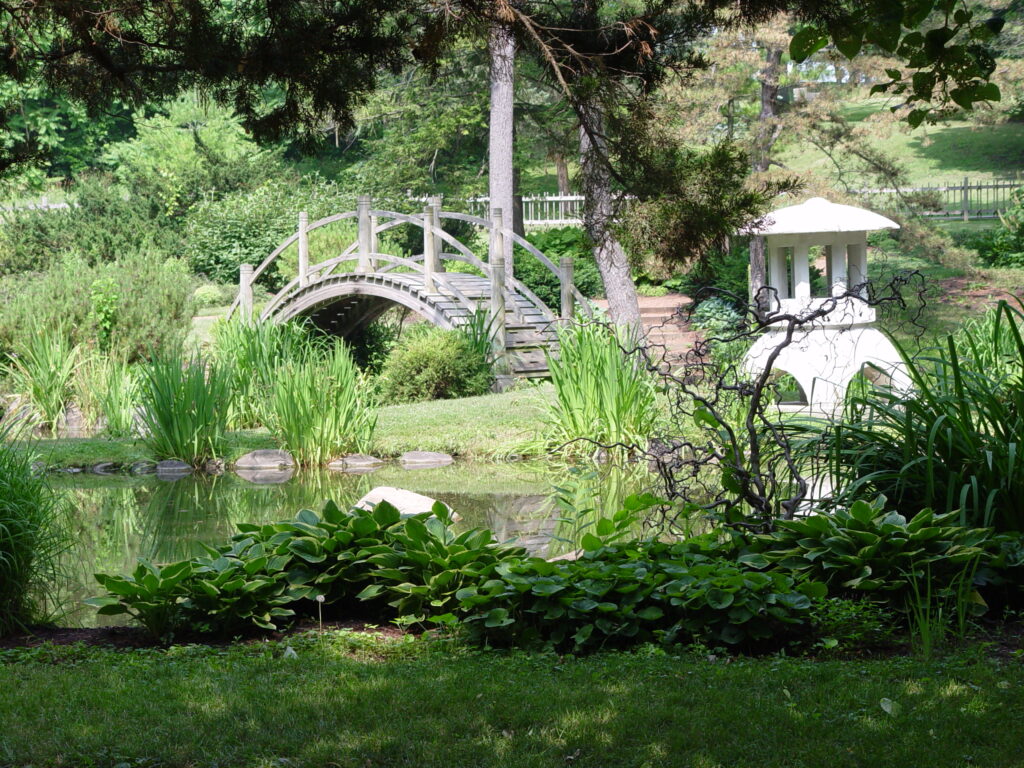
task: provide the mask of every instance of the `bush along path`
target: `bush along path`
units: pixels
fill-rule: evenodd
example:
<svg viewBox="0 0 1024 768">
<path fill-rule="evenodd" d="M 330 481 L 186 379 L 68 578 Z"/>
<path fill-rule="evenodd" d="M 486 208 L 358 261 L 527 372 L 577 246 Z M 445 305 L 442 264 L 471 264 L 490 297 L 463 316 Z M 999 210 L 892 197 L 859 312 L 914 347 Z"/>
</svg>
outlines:
<svg viewBox="0 0 1024 768">
<path fill-rule="evenodd" d="M 386 502 L 371 510 L 342 510 L 330 502 L 319 515 L 305 509 L 292 521 L 266 525 L 241 525 L 233 540 L 201 557 L 160 566 L 142 560 L 131 576 L 97 575 L 107 594 L 87 601 L 105 615 L 131 615 L 159 642 L 195 636 L 227 638 L 248 632 L 284 629 L 302 615 L 331 619 L 359 614 L 373 621 L 453 630 L 476 644 L 553 648 L 572 652 L 653 642 L 668 646 L 695 643 L 759 652 L 819 642 L 836 627 L 815 620 L 816 610 L 831 589 L 833 598 L 869 597 L 893 611 L 909 611 L 912 631 L 915 618 L 932 617 L 933 595 L 948 616 L 964 614 L 976 604 L 976 584 L 1010 605 L 1020 605 L 1019 548 L 1009 557 L 1005 539 L 985 530 L 969 531 L 925 513 L 911 520 L 859 501 L 845 516 L 813 516 L 770 535 L 752 537 L 707 535 L 675 543 L 632 539 L 628 533 L 640 513 L 659 503 L 653 497 L 631 497 L 613 518 L 602 518 L 583 538 L 579 559 L 553 562 L 527 556 L 522 549 L 498 544 L 486 528 L 455 533 L 446 507 L 438 503 L 432 513 L 404 517 Z M 876 538 L 875 548 L 852 544 Z"/>
</svg>

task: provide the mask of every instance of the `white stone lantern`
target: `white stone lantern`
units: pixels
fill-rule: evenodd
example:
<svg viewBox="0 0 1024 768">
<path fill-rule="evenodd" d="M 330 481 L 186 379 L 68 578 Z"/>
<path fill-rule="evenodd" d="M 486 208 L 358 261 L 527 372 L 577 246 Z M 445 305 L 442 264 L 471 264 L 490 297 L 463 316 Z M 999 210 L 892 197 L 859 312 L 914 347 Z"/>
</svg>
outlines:
<svg viewBox="0 0 1024 768">
<path fill-rule="evenodd" d="M 755 376 L 768 366 L 793 376 L 802 389 L 807 403 L 783 405 L 788 410 L 802 409 L 818 415 L 832 415 L 841 409 L 848 383 L 860 371 L 873 380 L 880 374 L 895 388 L 908 390 L 911 385 L 899 354 L 888 338 L 873 326 L 876 311 L 867 304 L 867 231 L 900 228 L 894 221 L 870 211 L 813 197 L 802 204 L 785 207 L 768 214 L 749 233 L 765 236 L 766 280 L 769 296 L 769 320 L 777 318 L 757 340 L 744 358 L 745 369 Z M 824 245 L 826 295 L 811 295 L 809 248 Z M 769 357 L 785 343 L 789 317 L 810 318 L 819 311 L 826 314 L 796 327 L 791 343 L 782 348 L 774 362 Z"/>
</svg>

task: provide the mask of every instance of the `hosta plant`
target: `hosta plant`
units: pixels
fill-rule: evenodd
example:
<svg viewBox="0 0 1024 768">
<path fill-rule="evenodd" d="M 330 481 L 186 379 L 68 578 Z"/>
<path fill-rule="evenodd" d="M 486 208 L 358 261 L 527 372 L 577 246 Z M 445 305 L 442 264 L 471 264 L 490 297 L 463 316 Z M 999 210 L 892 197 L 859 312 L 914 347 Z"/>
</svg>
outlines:
<svg viewBox="0 0 1024 768">
<path fill-rule="evenodd" d="M 906 594 L 913 580 L 920 579 L 927 570 L 938 583 L 952 582 L 972 561 L 987 561 L 986 547 L 992 531 L 959 526 L 957 512 L 938 515 L 930 510 L 921 511 L 910 519 L 884 508 L 884 498 L 872 504 L 861 500 L 830 514 L 818 514 L 787 521 L 776 521 L 776 531 L 755 538 L 747 553 L 740 556 L 739 560 L 755 567 L 771 567 L 825 582 L 834 591 L 856 593 L 873 592 Z"/>
</svg>

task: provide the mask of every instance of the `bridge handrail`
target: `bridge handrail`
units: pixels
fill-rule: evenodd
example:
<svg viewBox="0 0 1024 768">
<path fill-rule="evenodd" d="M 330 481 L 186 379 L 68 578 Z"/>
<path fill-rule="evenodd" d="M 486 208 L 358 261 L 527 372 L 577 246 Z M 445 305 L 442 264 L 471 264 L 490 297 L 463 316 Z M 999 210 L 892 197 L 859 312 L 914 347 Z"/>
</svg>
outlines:
<svg viewBox="0 0 1024 768">
<path fill-rule="evenodd" d="M 502 235 L 510 237 L 513 242 L 523 248 L 532 255 L 561 281 L 560 270 L 543 253 L 524 238 L 507 227 L 503 227 L 499 230 Z M 494 231 L 493 222 L 481 217 L 454 212 L 440 212 L 439 217 L 460 220 L 475 224 L 483 227 L 490 231 Z M 589 317 L 593 314 L 588 300 L 572 285 L 570 289 L 578 306 L 582 308 Z"/>
<path fill-rule="evenodd" d="M 374 228 L 373 233 L 378 234 L 401 225 L 409 223 L 422 227 L 423 223 L 422 218 L 383 210 L 371 210 L 370 215 L 379 218 L 389 217 L 392 219 L 379 224 Z M 478 267 L 485 275 L 489 271 L 486 263 L 478 258 L 470 249 L 449 233 L 440 230 L 435 234 L 445 242 L 449 243 L 465 257 L 464 261 Z M 310 267 L 310 272 L 321 271 L 328 266 L 334 266 L 348 260 L 359 246 L 358 241 L 351 244 L 339 256 Z M 446 254 L 438 254 L 439 259 Z"/>
<path fill-rule="evenodd" d="M 442 252 L 438 254 L 439 260 L 455 260 L 477 267 L 485 276 L 490 274 L 490 265 L 483 261 L 459 240 L 449 233 L 439 230 L 436 234 L 443 241 L 451 245 L 458 250 L 459 254 Z M 393 217 L 389 220 L 377 225 L 373 231 L 375 235 L 406 223 L 412 223 L 422 226 L 422 220 L 417 220 L 415 216 L 382 210 L 371 210 L 370 215 L 378 218 Z M 325 277 L 336 266 L 347 261 L 351 261 L 360 243 L 354 242 L 337 256 L 309 267 L 309 273 L 320 273 Z M 517 278 L 512 277 L 509 286 L 526 297 L 538 307 L 549 310 L 536 294 Z M 579 292 L 575 291 L 577 302 L 589 317 L 592 313 L 589 303 Z M 552 263 L 540 254 L 548 269 L 553 269 Z M 411 257 L 419 262 L 424 258 L 423 253 Z M 441 217 L 455 218 L 442 212 Z M 556 276 L 561 276 L 555 271 Z"/>
<path fill-rule="evenodd" d="M 507 227 L 496 227 L 493 221 L 473 215 L 454 212 L 437 211 L 438 218 L 464 221 L 506 238 L 530 254 L 559 279 L 560 286 L 567 282 L 561 270 L 539 250 L 523 237 Z M 423 228 L 427 225 L 425 217 L 384 210 L 374 210 L 367 207 L 362 210 L 372 219 L 388 219 L 373 226 L 371 233 L 375 235 L 402 224 L 409 224 Z M 433 233 L 442 241 L 449 244 L 463 255 L 464 259 L 456 259 L 477 266 L 485 274 L 490 274 L 490 265 L 481 260 L 459 240 L 438 227 Z M 312 273 L 325 277 L 335 266 L 350 259 L 362 243 L 357 239 L 340 256 L 307 267 L 306 278 Z M 283 251 L 300 240 L 300 231 L 285 240 L 252 271 L 248 282 L 250 286 Z M 305 234 L 335 222 L 358 217 L 361 211 L 357 210 L 328 216 L 305 225 Z M 588 316 L 594 315 L 591 306 L 574 284 L 565 286 L 578 307 Z M 512 286 L 540 307 L 547 306 L 519 280 L 513 277 Z M 400 258 L 377 252 L 360 254 L 360 258 L 371 258 L 375 261 L 387 261 Z M 286 294 L 301 277 L 286 285 L 264 310 L 264 314 L 270 309 L 277 306 L 279 296 Z M 229 307 L 228 316 L 232 316 L 242 303 L 242 290 Z M 442 253 L 437 255 L 440 260 L 455 255 Z M 426 272 L 421 266 L 418 271 Z"/>
</svg>

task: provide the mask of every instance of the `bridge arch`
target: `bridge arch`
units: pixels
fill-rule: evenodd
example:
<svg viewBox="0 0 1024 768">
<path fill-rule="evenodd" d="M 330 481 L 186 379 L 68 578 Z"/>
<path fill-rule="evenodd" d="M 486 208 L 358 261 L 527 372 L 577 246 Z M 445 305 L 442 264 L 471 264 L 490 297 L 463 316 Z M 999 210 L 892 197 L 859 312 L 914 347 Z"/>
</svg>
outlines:
<svg viewBox="0 0 1024 768">
<path fill-rule="evenodd" d="M 331 215 L 310 223 L 305 212 L 299 214 L 297 231 L 286 239 L 257 266 L 241 266 L 239 293 L 228 314 L 240 313 L 245 318 L 253 318 L 252 288 L 255 282 L 289 247 L 298 246 L 298 275 L 273 296 L 258 317 L 262 322 L 281 322 L 301 316 L 310 317 L 318 326 L 346 338 L 358 332 L 392 306 L 404 306 L 441 328 L 457 328 L 469 322 L 481 310 L 488 314 L 494 358 L 499 370 L 516 376 L 542 376 L 547 374 L 545 351 L 556 342 L 556 324 L 569 321 L 577 310 L 590 316 L 592 307 L 574 286 L 571 260 L 563 259 L 557 266 L 529 242 L 505 226 L 502 212 L 495 208 L 490 219 L 440 209 L 440 199 L 432 198 L 420 216 L 373 208 L 370 198 L 361 196 L 356 210 Z M 515 277 L 513 265 L 506 262 L 506 243 L 519 246 L 558 278 L 561 299 L 557 314 Z M 315 264 L 309 264 L 309 232 L 349 219 L 357 220 L 357 237 L 336 255 Z M 406 257 L 381 252 L 379 235 L 404 224 L 423 230 L 423 252 Z M 443 220 L 463 221 L 490 234 L 487 262 L 480 259 L 469 247 L 443 229 Z M 450 264 L 459 263 L 459 271 L 447 271 Z"/>
</svg>

